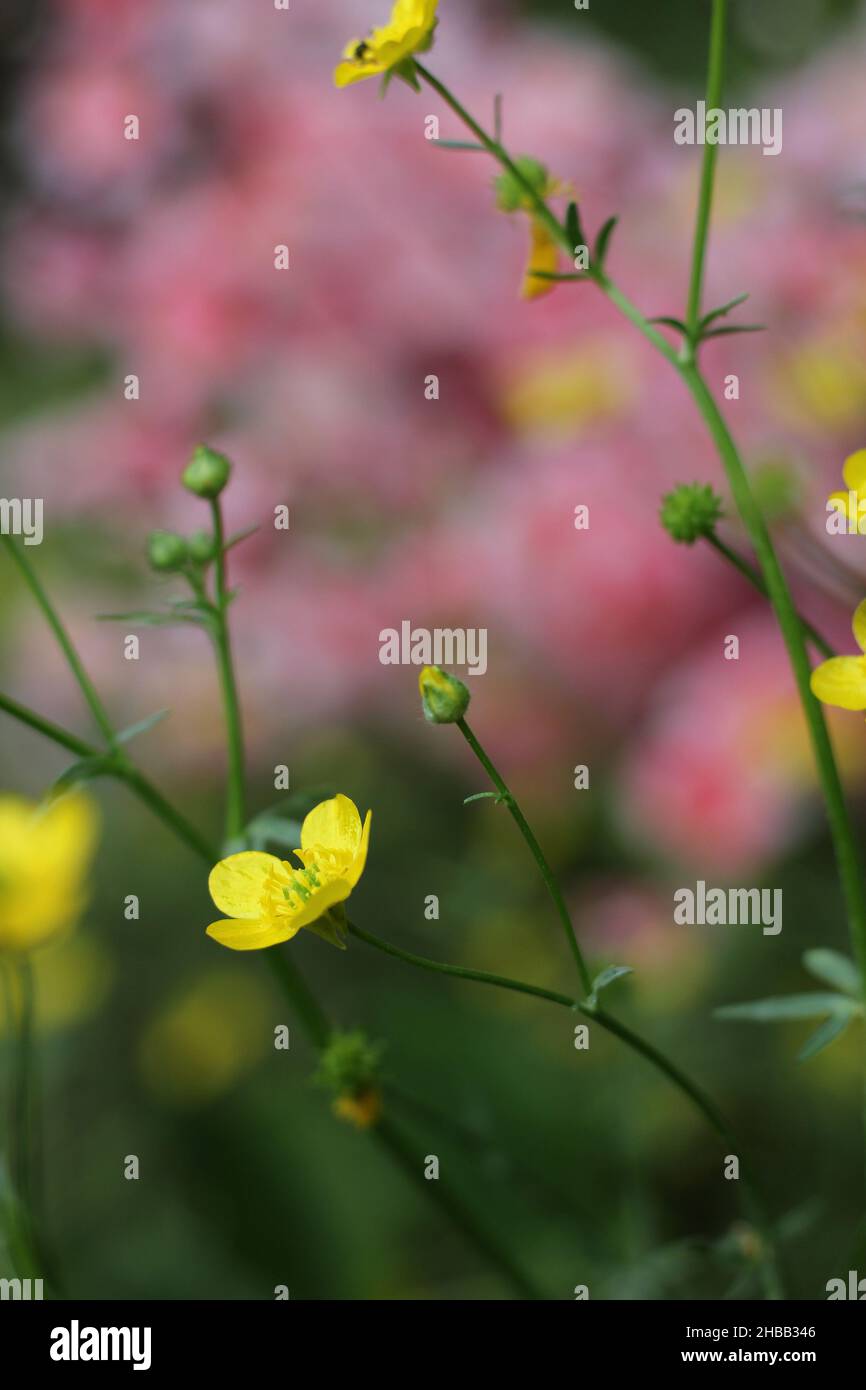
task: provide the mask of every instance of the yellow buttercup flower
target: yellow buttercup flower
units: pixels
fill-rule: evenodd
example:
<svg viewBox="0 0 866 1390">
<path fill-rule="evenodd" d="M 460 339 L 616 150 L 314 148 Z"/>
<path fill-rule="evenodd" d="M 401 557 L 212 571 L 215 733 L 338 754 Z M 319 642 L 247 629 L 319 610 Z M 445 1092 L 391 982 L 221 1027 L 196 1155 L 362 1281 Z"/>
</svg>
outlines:
<svg viewBox="0 0 866 1390">
<path fill-rule="evenodd" d="M 350 896 L 364 869 L 367 856 L 371 816 L 369 810 L 363 825 L 356 805 L 342 794 L 315 807 L 306 817 L 301 828 L 301 846 L 296 852 L 302 869 L 265 852 L 245 851 L 230 856 L 214 866 L 209 878 L 209 890 L 216 906 L 229 917 L 209 925 L 207 934 L 230 949 L 239 950 L 263 949 L 292 939 L 302 927 L 310 927 L 339 945 L 337 932 L 327 914 Z"/>
<path fill-rule="evenodd" d="M 96 839 L 97 819 L 94 805 L 81 795 L 71 794 L 41 807 L 15 795 L 0 795 L 0 950 L 27 951 L 40 945 L 74 923 L 84 904 L 86 877 Z"/>
<path fill-rule="evenodd" d="M 372 30 L 366 39 L 353 39 L 345 48 L 342 61 L 334 71 L 334 83 L 339 88 L 381 74 L 388 76 L 396 73 L 412 81 L 412 54 L 428 51 L 431 46 L 437 21 L 436 13 L 438 0 L 395 0 L 389 22 L 380 28 Z"/>
<path fill-rule="evenodd" d="M 811 673 L 811 688 L 814 695 L 823 703 L 849 710 L 866 710 L 866 599 L 858 605 L 853 616 L 852 625 L 855 638 L 864 655 L 834 657 L 825 661 Z"/>
<path fill-rule="evenodd" d="M 848 457 L 843 466 L 843 477 L 848 491 L 832 492 L 827 499 L 828 505 L 845 517 L 857 531 L 861 517 L 866 516 L 866 449 L 861 449 Z"/>
</svg>

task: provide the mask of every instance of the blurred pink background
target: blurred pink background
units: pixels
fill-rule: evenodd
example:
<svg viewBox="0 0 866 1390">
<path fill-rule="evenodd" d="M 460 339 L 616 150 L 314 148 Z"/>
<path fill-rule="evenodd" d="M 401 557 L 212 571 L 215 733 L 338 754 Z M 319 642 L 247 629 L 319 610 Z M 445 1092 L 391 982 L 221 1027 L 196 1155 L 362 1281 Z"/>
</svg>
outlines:
<svg viewBox="0 0 866 1390">
<path fill-rule="evenodd" d="M 379 629 L 401 625 L 488 628 L 488 673 L 471 679 L 478 723 L 517 775 L 566 788 L 573 763 L 603 764 L 612 778 L 623 832 L 666 858 L 729 874 L 780 852 L 813 814 L 812 781 L 783 650 L 764 604 L 709 549 L 675 547 L 656 520 L 660 496 L 679 481 L 723 482 L 705 431 L 677 377 L 591 286 L 564 286 L 534 304 L 518 299 L 527 227 L 495 211 L 488 160 L 435 149 L 424 135 L 426 116 L 440 116 L 442 137 L 464 138 L 435 95 L 395 84 L 381 102 L 374 82 L 338 94 L 331 69 L 346 40 L 381 19 L 385 5 L 333 0 L 251 13 L 239 0 L 64 0 L 20 108 L 14 138 L 30 173 L 2 244 L 2 290 L 18 333 L 42 345 L 97 345 L 112 363 L 102 383 L 72 401 L 17 421 L 4 433 L 5 489 L 45 497 L 47 527 L 99 524 L 111 557 L 141 556 L 140 581 L 84 571 L 62 596 L 74 632 L 108 695 L 131 720 L 169 703 L 174 717 L 149 738 L 151 759 L 206 766 L 223 739 L 205 648 L 182 633 L 148 632 L 137 669 L 120 659 L 121 628 L 92 622 L 95 613 L 153 600 L 142 552 L 149 527 L 201 525 L 200 507 L 177 486 L 182 465 L 200 438 L 229 453 L 237 466 L 226 501 L 231 528 L 264 525 L 232 558 L 240 674 L 253 748 L 266 763 L 305 733 L 360 720 L 412 741 L 422 736 L 413 670 L 379 664 Z M 843 644 L 859 590 L 860 550 L 824 535 L 824 498 L 848 453 L 866 442 L 866 225 L 850 211 L 866 175 L 862 50 L 846 41 L 761 97 L 784 111 L 783 154 L 723 149 L 706 295 L 708 308 L 749 290 L 740 318 L 770 330 L 709 345 L 703 363 L 718 395 L 729 372 L 740 376 L 740 397 L 724 409 L 759 483 L 785 482 L 779 541 L 807 611 Z M 609 271 L 649 314 L 683 312 L 699 151 L 674 146 L 671 94 L 614 49 L 518 21 L 503 7 L 444 0 L 430 67 L 485 121 L 503 92 L 505 142 L 574 186 L 589 233 L 618 212 Z M 11 616 L 11 693 L 68 722 L 79 720 L 78 702 L 24 605 Z M 859 721 L 837 721 L 854 774 Z M 721 659 L 725 634 L 740 635 L 740 662 Z M 274 506 L 291 507 L 290 532 L 271 529 Z M 141 139 L 122 139 L 123 118 L 138 115 Z M 590 530 L 574 530 L 574 506 L 590 506 Z M 126 374 L 140 377 L 140 400 L 123 399 Z M 291 269 L 274 270 L 276 245 L 289 246 Z M 440 377 L 440 400 L 424 399 L 427 375 Z M 461 756 L 449 739 L 435 756 Z"/>
</svg>

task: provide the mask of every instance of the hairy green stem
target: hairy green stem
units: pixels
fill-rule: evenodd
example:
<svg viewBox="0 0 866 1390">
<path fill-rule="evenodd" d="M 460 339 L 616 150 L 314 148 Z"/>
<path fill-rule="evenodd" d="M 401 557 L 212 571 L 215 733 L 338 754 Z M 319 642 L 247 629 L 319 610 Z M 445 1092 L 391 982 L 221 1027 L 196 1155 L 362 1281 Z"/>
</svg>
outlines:
<svg viewBox="0 0 866 1390">
<path fill-rule="evenodd" d="M 246 821 L 245 808 L 245 764 L 243 735 L 237 684 L 232 656 L 230 632 L 227 617 L 229 600 L 226 581 L 225 540 L 220 499 L 216 497 L 210 500 L 216 554 L 214 567 L 216 604 L 212 630 L 226 723 L 229 762 L 226 805 L 225 831 L 227 840 L 235 840 L 242 835 Z"/>
<path fill-rule="evenodd" d="M 499 792 L 527 845 L 535 861 L 554 904 L 576 964 L 584 991 L 588 996 L 592 990 L 592 978 L 579 945 L 572 921 L 559 886 L 535 835 L 506 783 L 464 718 L 456 721 L 458 728 Z"/>
<path fill-rule="evenodd" d="M 719 538 L 715 531 L 705 533 L 704 539 L 740 573 L 765 598 L 769 597 L 767 587 L 759 571 L 740 555 Z M 834 649 L 813 624 L 798 614 L 798 620 L 805 636 L 825 657 L 830 658 L 836 654 Z"/>
</svg>

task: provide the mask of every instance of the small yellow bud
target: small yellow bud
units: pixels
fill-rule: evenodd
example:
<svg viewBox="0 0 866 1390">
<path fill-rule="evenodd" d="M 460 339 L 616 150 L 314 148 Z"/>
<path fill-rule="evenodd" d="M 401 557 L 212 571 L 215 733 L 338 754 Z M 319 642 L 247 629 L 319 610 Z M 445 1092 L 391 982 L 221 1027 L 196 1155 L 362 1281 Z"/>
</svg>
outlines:
<svg viewBox="0 0 866 1390">
<path fill-rule="evenodd" d="M 421 671 L 419 677 L 419 686 L 425 718 L 434 723 L 446 723 L 457 722 L 464 716 L 470 701 L 470 692 L 463 682 L 437 666 L 425 666 Z"/>
</svg>

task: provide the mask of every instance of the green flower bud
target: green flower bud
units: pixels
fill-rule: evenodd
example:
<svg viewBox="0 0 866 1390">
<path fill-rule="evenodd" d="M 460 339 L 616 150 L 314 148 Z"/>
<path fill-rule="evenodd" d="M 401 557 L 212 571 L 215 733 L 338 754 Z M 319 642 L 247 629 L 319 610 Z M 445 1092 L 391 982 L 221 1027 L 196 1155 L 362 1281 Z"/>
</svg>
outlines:
<svg viewBox="0 0 866 1390">
<path fill-rule="evenodd" d="M 680 485 L 663 497 L 660 512 L 661 523 L 675 541 L 692 545 L 697 539 L 711 535 L 723 512 L 722 500 L 709 485 L 693 483 Z"/>
<path fill-rule="evenodd" d="M 148 538 L 147 549 L 149 564 L 154 570 L 162 572 L 173 572 L 182 569 L 189 557 L 186 541 L 181 536 L 171 532 L 161 531 L 153 531 Z"/>
<path fill-rule="evenodd" d="M 207 564 L 214 560 L 216 553 L 216 544 L 214 536 L 208 532 L 200 530 L 189 536 L 187 543 L 190 557 L 197 564 Z"/>
<path fill-rule="evenodd" d="M 377 1079 L 384 1044 L 371 1042 L 363 1031 L 357 1030 L 350 1032 L 337 1032 L 333 1034 L 321 1055 L 318 1068 L 315 1074 L 315 1082 L 338 1096 L 362 1094 L 370 1088 Z"/>
<path fill-rule="evenodd" d="M 524 185 L 509 171 L 505 171 L 494 180 L 498 208 L 505 212 L 511 213 L 523 208 L 531 209 L 534 205 Z M 530 156 L 519 156 L 513 162 L 523 177 L 539 195 L 544 195 L 549 181 L 548 169 L 542 163 Z"/>
<path fill-rule="evenodd" d="M 182 481 L 186 488 L 200 497 L 210 499 L 216 498 L 227 484 L 231 470 L 231 462 L 226 456 L 201 444 L 195 450 L 189 463 L 183 472 Z"/>
<path fill-rule="evenodd" d="M 433 723 L 447 723 L 456 722 L 462 718 L 468 707 L 470 700 L 470 692 L 463 682 L 438 667 L 426 665 L 421 671 L 419 677 L 419 686 L 425 718 Z"/>
</svg>

